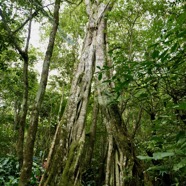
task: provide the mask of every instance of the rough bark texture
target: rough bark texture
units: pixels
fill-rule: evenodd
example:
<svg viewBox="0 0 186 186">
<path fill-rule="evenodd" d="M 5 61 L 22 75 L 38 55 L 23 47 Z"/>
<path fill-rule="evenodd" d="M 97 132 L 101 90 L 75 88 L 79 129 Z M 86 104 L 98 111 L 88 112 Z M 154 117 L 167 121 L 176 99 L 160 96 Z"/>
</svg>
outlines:
<svg viewBox="0 0 186 186">
<path fill-rule="evenodd" d="M 100 66 L 96 70 L 96 74 L 102 73 L 102 79 L 96 82 L 96 86 L 98 94 L 98 101 L 101 107 L 106 119 L 106 125 L 108 136 L 108 147 L 106 167 L 105 174 L 105 186 L 124 186 L 124 168 L 125 160 L 126 156 L 130 156 L 132 162 L 134 166 L 133 167 L 134 185 L 142 185 L 143 175 L 143 170 L 141 165 L 136 157 L 133 142 L 130 135 L 128 133 L 127 128 L 123 120 L 122 115 L 117 104 L 118 103 L 113 102 L 112 97 L 107 95 L 106 89 L 108 92 L 108 84 L 103 82 L 108 79 L 108 74 L 104 74 L 101 70 L 103 66 L 107 64 L 105 56 L 106 44 L 106 38 L 105 34 L 106 28 L 106 20 L 102 19 L 98 27 L 97 43 L 96 48 L 96 66 Z M 140 119 L 140 113 L 139 118 Z M 114 85 L 109 85 L 112 86 Z"/>
<path fill-rule="evenodd" d="M 51 60 L 54 44 L 55 38 L 58 26 L 59 18 L 59 16 L 60 0 L 56 0 L 55 2 L 54 15 L 54 20 L 52 30 L 50 34 L 49 42 L 46 53 L 44 61 L 43 66 L 40 83 L 35 102 L 33 107 L 30 124 L 26 141 L 24 149 L 24 159 L 20 177 L 19 186 L 28 186 L 29 184 L 29 180 L 31 175 L 32 167 L 32 163 L 34 147 L 34 144 L 36 136 L 38 123 L 39 111 L 43 100 L 46 87 L 48 78 L 49 67 L 50 63 L 50 58 Z"/>
<path fill-rule="evenodd" d="M 70 97 L 68 104 L 63 117 L 63 123 L 66 127 L 68 137 L 66 145 L 67 152 L 66 157 L 67 158 L 65 163 L 62 175 L 60 179 L 59 185 L 75 185 L 79 178 L 79 171 L 80 167 L 79 163 L 83 150 L 85 138 L 85 123 L 87 111 L 87 107 L 89 98 L 90 90 L 91 83 L 94 70 L 95 52 L 95 33 L 96 35 L 95 27 L 91 27 L 89 24 L 87 35 L 86 35 L 79 64 L 76 70 L 76 73 L 72 82 Z"/>
<path fill-rule="evenodd" d="M 46 186 L 55 184 L 60 186 L 64 186 L 79 185 L 80 181 L 82 165 L 80 161 L 83 151 L 84 144 L 85 138 L 85 124 L 86 116 L 92 78 L 94 72 L 95 64 L 95 56 L 97 41 L 98 41 L 97 37 L 99 30 L 99 26 L 100 24 L 106 9 L 106 5 L 102 3 L 85 0 L 85 2 L 87 9 L 87 13 L 89 17 L 89 22 L 87 28 L 86 35 L 84 41 L 79 64 L 77 66 L 74 77 L 72 83 L 69 100 L 62 118 L 58 132 L 57 137 L 55 148 L 54 147 L 52 152 L 53 156 L 52 161 L 48 162 L 49 166 L 44 176 L 45 177 L 40 184 Z M 61 164 L 60 169 L 56 169 L 56 164 Z M 53 171 L 55 167 L 57 174 L 55 177 Z"/>
<path fill-rule="evenodd" d="M 112 103 L 112 98 L 107 95 L 105 91 L 106 90 L 108 90 L 108 85 L 107 85 L 103 82 L 108 79 L 106 74 L 102 74 L 102 79 L 96 82 L 96 86 L 98 94 L 98 101 L 102 109 L 105 116 L 107 122 L 106 126 L 108 134 L 108 147 L 106 167 L 105 174 L 105 185 L 108 186 L 123 186 L 123 176 L 124 154 L 122 153 L 124 149 L 123 145 L 127 142 L 127 131 L 123 124 L 123 122 L 121 114 L 120 114 L 118 106 L 116 104 Z M 106 49 L 106 34 L 105 36 L 106 30 L 106 26 L 107 22 L 106 19 L 101 19 L 100 22 L 98 29 L 97 39 L 96 54 L 96 66 L 100 66 L 96 70 L 96 74 L 103 73 L 99 70 L 102 69 L 104 65 L 106 65 L 105 51 Z M 107 6 L 108 9 L 112 7 Z"/>
<path fill-rule="evenodd" d="M 112 128 L 113 127 L 111 122 L 110 122 L 106 119 L 107 122 L 106 127 L 108 135 L 108 142 L 107 157 L 105 173 L 105 185 L 108 186 L 123 186 L 124 182 L 124 154 L 120 147 L 119 146 L 115 138 L 114 137 L 118 134 L 114 134 Z M 113 115 L 112 117 L 114 117 Z"/>
<path fill-rule="evenodd" d="M 87 143 L 86 146 L 86 150 L 85 155 L 86 153 L 86 159 L 84 163 L 86 167 L 86 169 L 92 168 L 90 166 L 91 164 L 94 151 L 94 147 L 96 138 L 96 132 L 98 116 L 99 110 L 99 106 L 97 102 L 97 97 L 95 100 L 94 98 L 94 103 L 92 116 L 92 120 L 90 130 L 88 134 L 86 136 L 87 141 L 85 142 Z"/>
</svg>

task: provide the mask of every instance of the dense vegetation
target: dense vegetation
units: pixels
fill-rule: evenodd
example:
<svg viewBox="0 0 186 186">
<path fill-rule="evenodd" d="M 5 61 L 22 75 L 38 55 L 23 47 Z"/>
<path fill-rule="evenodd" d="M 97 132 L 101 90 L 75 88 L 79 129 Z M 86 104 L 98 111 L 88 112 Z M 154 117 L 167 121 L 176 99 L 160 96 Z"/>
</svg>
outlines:
<svg viewBox="0 0 186 186">
<path fill-rule="evenodd" d="M 0 5 L 0 186 L 18 186 L 39 185 L 48 185 L 71 186 L 75 185 L 94 186 L 131 186 L 153 185 L 158 186 L 186 186 L 186 64 L 186 5 L 184 0 L 128 0 L 72 1 L 29 1 L 9 1 L 1 0 Z M 31 43 L 35 33 L 34 29 L 35 25 L 39 25 L 40 37 L 40 43 Z M 48 156 L 48 166 L 45 171 L 42 167 L 42 162 Z M 44 63 L 42 73 L 36 68 Z M 26 166 L 28 171 L 24 172 Z"/>
</svg>

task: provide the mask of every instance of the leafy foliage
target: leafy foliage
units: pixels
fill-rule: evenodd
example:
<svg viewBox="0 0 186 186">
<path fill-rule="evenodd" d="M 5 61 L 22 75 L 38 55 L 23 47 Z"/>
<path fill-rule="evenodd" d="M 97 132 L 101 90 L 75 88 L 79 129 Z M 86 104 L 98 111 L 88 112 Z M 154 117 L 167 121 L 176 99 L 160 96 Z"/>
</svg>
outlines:
<svg viewBox="0 0 186 186">
<path fill-rule="evenodd" d="M 141 160 L 144 172 L 148 174 L 153 185 L 163 185 L 168 179 L 170 184 L 179 185 L 186 185 L 186 118 L 186 75 L 185 71 L 186 67 L 186 19 L 186 9 L 184 1 L 142 0 L 137 1 L 133 0 L 129 1 L 119 0 L 115 3 L 111 12 L 107 15 L 108 27 L 106 31 L 107 38 L 106 65 L 99 71 L 98 80 L 102 80 L 104 73 L 109 78 L 103 82 L 109 87 L 104 92 L 110 99 L 109 104 L 117 104 L 120 110 L 125 128 L 131 145 L 131 149 L 126 148 L 124 155 L 126 159 L 124 178 L 129 182 L 134 179 L 133 171 L 136 157 Z M 74 67 L 79 62 L 78 58 L 87 20 L 84 3 L 77 6 L 66 3 L 61 13 L 60 26 L 52 59 L 51 69 L 54 74 L 50 76 L 48 87 L 40 113 L 39 130 L 35 147 L 37 155 L 42 154 L 46 155 L 54 134 L 58 121 L 64 111 L 73 74 Z M 19 111 L 22 97 L 23 87 L 22 79 L 23 75 L 21 62 L 15 50 L 11 46 L 11 42 L 1 22 L 0 25 L 0 73 L 1 77 L 0 82 L 0 147 L 2 151 L 0 156 L 5 157 L 0 160 L 0 184 L 13 185 L 17 184 L 19 173 L 17 161 L 11 157 L 6 158 L 6 154 L 14 154 L 15 142 L 14 130 L 15 110 Z M 101 115 L 98 120 L 94 154 L 92 167 L 83 173 L 82 179 L 83 185 L 95 185 L 101 182 L 97 179 L 103 179 L 98 173 L 105 162 L 106 141 L 107 136 Z M 17 8 L 9 0 L 7 4 L 3 1 L 1 7 L 12 30 L 19 28 L 25 17 L 29 15 L 28 8 L 24 1 L 16 1 Z M 29 74 L 29 111 L 26 119 L 29 120 L 33 97 L 35 90 L 38 85 L 35 71 L 31 70 Z M 93 100 L 91 96 L 88 107 L 89 111 L 86 123 L 87 132 L 90 127 L 93 117 L 91 113 Z M 31 181 L 33 185 L 38 181 L 36 177 L 40 172 L 40 167 L 34 163 L 33 175 Z M 32 65 L 36 61 L 38 52 L 36 48 L 29 53 Z M 24 29 L 16 34 L 18 43 L 23 46 Z M 49 36 L 48 23 L 41 26 L 46 30 L 43 38 Z M 37 9 L 40 3 L 38 1 L 33 4 L 33 8 Z M 50 11 L 43 11 L 40 15 L 49 15 Z M 63 94 L 63 99 L 61 111 L 60 104 Z M 16 8 L 17 12 L 11 11 Z M 23 12 L 22 17 L 19 12 Z"/>
<path fill-rule="evenodd" d="M 18 162 L 12 157 L 8 157 L 6 158 L 1 158 L 0 161 L 0 184 L 4 186 L 8 186 L 10 185 L 14 186 L 18 185 L 18 181 L 19 171 L 18 173 L 19 167 Z"/>
<path fill-rule="evenodd" d="M 1 158 L 0 159 L 0 185 L 3 186 L 16 186 L 18 185 L 19 177 L 19 164 L 15 157 L 11 156 L 7 156 L 9 157 Z M 33 165 L 32 172 L 32 176 L 30 181 L 30 185 L 34 185 L 33 186 L 39 183 L 39 180 L 41 175 L 43 171 L 42 168 L 38 163 L 34 162 Z"/>
</svg>

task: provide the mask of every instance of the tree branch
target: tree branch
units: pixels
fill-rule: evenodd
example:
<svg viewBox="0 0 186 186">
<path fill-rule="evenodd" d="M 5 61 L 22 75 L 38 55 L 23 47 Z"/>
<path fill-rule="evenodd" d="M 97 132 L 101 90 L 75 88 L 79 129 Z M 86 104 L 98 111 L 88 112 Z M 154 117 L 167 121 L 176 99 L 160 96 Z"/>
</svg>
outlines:
<svg viewBox="0 0 186 186">
<path fill-rule="evenodd" d="M 28 53 L 29 41 L 30 41 L 31 31 L 32 19 L 30 19 L 28 29 L 28 34 L 25 48 L 25 53 Z M 30 13 L 32 16 L 32 9 L 31 7 Z"/>
<path fill-rule="evenodd" d="M 39 8 L 33 13 L 23 22 L 21 26 L 11 33 L 13 33 L 14 34 L 18 32 L 20 30 L 31 20 L 38 15 L 39 11 L 43 10 L 44 8 L 54 4 L 55 3 L 50 3 L 52 4 L 49 4 L 45 6 L 43 6 Z"/>
<path fill-rule="evenodd" d="M 13 33 L 10 28 L 6 22 L 6 20 L 3 14 L 3 11 L 1 9 L 0 7 L 0 16 L 1 16 L 4 27 L 7 32 L 9 36 L 12 40 L 12 42 L 14 46 L 24 60 L 27 56 L 25 52 L 26 51 L 23 51 L 17 42 L 15 37 L 14 37 Z"/>
<path fill-rule="evenodd" d="M 30 16 L 23 22 L 21 26 L 12 32 L 12 34 L 14 34 L 18 32 L 20 30 L 31 20 L 36 16 L 37 16 L 37 15 L 39 11 L 40 10 L 36 10 L 35 12 L 30 15 L 32 16 Z"/>
</svg>

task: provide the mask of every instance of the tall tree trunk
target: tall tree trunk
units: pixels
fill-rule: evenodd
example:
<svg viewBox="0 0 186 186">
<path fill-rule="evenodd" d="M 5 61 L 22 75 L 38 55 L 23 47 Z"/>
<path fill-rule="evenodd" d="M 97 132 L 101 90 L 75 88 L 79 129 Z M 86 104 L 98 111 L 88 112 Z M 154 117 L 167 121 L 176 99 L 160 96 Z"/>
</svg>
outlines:
<svg viewBox="0 0 186 186">
<path fill-rule="evenodd" d="M 53 146 L 53 155 L 52 161 L 48 162 L 48 168 L 40 185 L 52 185 L 67 186 L 78 185 L 81 173 L 82 165 L 80 161 L 82 156 L 85 138 L 85 124 L 86 116 L 92 78 L 94 72 L 95 64 L 95 56 L 97 40 L 97 34 L 99 31 L 98 27 L 102 20 L 107 9 L 105 4 L 97 2 L 91 3 L 93 2 L 89 0 L 85 0 L 87 11 L 89 17 L 89 21 L 84 41 L 79 64 L 77 66 L 74 77 L 72 83 L 69 100 L 61 121 L 60 125 L 56 139 L 56 144 L 59 144 Z M 56 166 L 60 164 L 62 165 L 56 170 Z"/>
<path fill-rule="evenodd" d="M 24 136 L 26 121 L 27 112 L 28 108 L 28 56 L 26 59 L 25 57 L 24 64 L 23 74 L 24 78 L 24 90 L 23 97 L 22 106 L 19 119 L 18 122 L 18 132 L 17 149 L 17 154 L 20 167 L 21 168 L 23 164 L 23 156 L 24 140 Z"/>
<path fill-rule="evenodd" d="M 117 104 L 113 102 L 112 97 L 110 97 L 106 94 L 105 90 L 109 91 L 108 90 L 108 86 L 104 81 L 108 79 L 107 76 L 109 74 L 105 74 L 100 70 L 107 64 L 105 55 L 106 49 L 106 32 L 107 20 L 103 19 L 102 19 L 98 27 L 97 41 L 96 52 L 96 64 L 94 64 L 100 68 L 96 68 L 96 74 L 102 74 L 102 79 L 96 82 L 96 85 L 98 97 L 98 101 L 102 109 L 105 116 L 107 122 L 106 126 L 108 134 L 108 149 L 106 167 L 105 174 L 105 185 L 112 186 L 123 186 L 123 182 L 124 156 L 123 152 L 125 152 L 130 142 L 130 138 L 128 135 L 126 126 L 124 125 L 122 116 L 119 111 Z"/>
<path fill-rule="evenodd" d="M 32 19 L 30 19 L 28 27 L 28 33 L 27 40 L 25 48 L 25 52 L 26 56 L 25 54 L 24 58 L 23 73 L 24 89 L 22 105 L 22 108 L 20 114 L 20 119 L 18 125 L 19 128 L 18 129 L 19 133 L 18 131 L 17 151 L 17 154 L 19 162 L 20 168 L 22 167 L 23 163 L 23 156 L 24 142 L 25 134 L 24 136 L 25 131 L 26 119 L 28 107 L 28 72 L 28 67 L 29 63 L 28 52 L 30 37 L 31 33 Z M 31 16 L 32 14 L 32 9 L 31 7 L 30 14 Z"/>
<path fill-rule="evenodd" d="M 35 140 L 37 131 L 39 113 L 44 96 L 48 78 L 49 67 L 50 63 L 50 58 L 51 60 L 54 45 L 55 37 L 57 32 L 59 20 L 59 18 L 60 0 L 56 0 L 55 2 L 54 13 L 54 18 L 52 30 L 50 34 L 49 42 L 45 56 L 41 77 L 40 84 L 36 97 L 32 112 L 30 124 L 28 131 L 28 136 L 27 134 L 26 142 L 24 148 L 24 159 L 20 177 L 19 186 L 28 186 L 29 184 L 29 180 L 31 175 L 32 167 L 32 161 L 33 157 L 34 145 Z"/>
<path fill-rule="evenodd" d="M 29 59 L 28 52 L 30 37 L 31 31 L 31 27 L 32 19 L 30 19 L 28 27 L 28 34 L 25 49 L 23 50 L 22 51 L 21 47 L 17 41 L 12 31 L 8 25 L 3 14 L 3 12 L 0 8 L 0 15 L 2 18 L 5 30 L 6 30 L 9 36 L 12 40 L 12 43 L 15 48 L 19 53 L 23 61 L 23 82 L 24 86 L 22 103 L 20 112 L 15 117 L 15 124 L 16 130 L 18 127 L 17 146 L 17 154 L 20 167 L 22 167 L 23 161 L 23 153 L 24 139 L 24 135 L 26 120 L 27 113 L 28 107 L 28 67 Z M 31 7 L 30 14 L 31 16 L 32 14 L 32 9 Z M 17 114 L 16 111 L 15 114 Z"/>
</svg>

